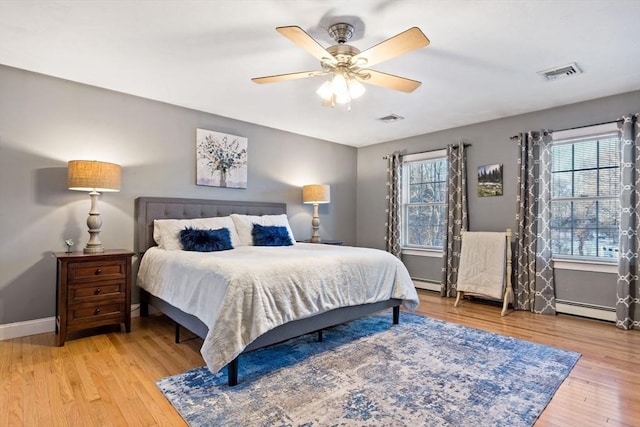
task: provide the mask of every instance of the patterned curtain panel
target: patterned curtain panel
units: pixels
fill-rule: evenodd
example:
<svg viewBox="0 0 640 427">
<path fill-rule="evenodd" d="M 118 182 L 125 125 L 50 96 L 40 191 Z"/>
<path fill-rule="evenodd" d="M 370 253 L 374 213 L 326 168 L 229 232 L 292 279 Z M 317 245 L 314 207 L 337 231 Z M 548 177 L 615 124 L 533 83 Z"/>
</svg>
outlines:
<svg viewBox="0 0 640 427">
<path fill-rule="evenodd" d="M 638 252 L 640 248 L 640 241 L 638 230 L 640 223 L 640 174 L 638 168 L 640 164 L 640 151 L 637 144 L 640 139 L 640 124 L 637 115 L 624 116 L 619 123 L 621 142 L 621 163 L 622 189 L 620 199 L 621 207 L 619 252 L 620 256 L 618 266 L 616 324 L 619 328 L 627 330 L 640 328 L 640 289 Z"/>
<path fill-rule="evenodd" d="M 551 235 L 549 226 L 551 141 L 550 133 L 543 131 L 523 133 L 515 137 L 520 149 L 518 164 L 519 168 L 516 218 L 517 222 L 517 241 L 515 257 L 516 278 L 514 286 L 515 296 L 515 308 L 542 314 L 555 314 L 555 293 L 551 260 Z"/>
<path fill-rule="evenodd" d="M 402 155 L 395 153 L 387 156 L 387 196 L 386 221 L 385 225 L 386 229 L 385 236 L 385 250 L 399 258 L 401 255 L 400 234 L 401 178 L 401 173 Z"/>
<path fill-rule="evenodd" d="M 445 234 L 445 243 L 443 247 L 443 263 L 440 296 L 452 297 L 456 296 L 456 287 L 461 245 L 461 230 L 468 230 L 468 224 L 466 175 L 466 155 L 463 143 L 447 146 L 448 178 L 447 190 L 448 198 Z"/>
</svg>

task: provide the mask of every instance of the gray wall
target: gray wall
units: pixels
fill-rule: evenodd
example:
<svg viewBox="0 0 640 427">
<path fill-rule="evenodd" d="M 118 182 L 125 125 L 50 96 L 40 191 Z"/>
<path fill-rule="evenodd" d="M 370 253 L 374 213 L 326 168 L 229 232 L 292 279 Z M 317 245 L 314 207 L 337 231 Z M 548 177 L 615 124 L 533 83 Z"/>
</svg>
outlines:
<svg viewBox="0 0 640 427">
<path fill-rule="evenodd" d="M 524 130 L 542 128 L 559 129 L 613 120 L 622 114 L 640 110 L 640 91 L 597 100 L 356 149 L 217 116 L 7 67 L 0 67 L 0 324 L 43 318 L 54 315 L 55 291 L 55 262 L 50 251 L 64 251 L 64 238 L 73 238 L 81 250 L 88 238 L 85 222 L 89 208 L 88 194 L 66 190 L 66 161 L 73 159 L 97 159 L 123 165 L 122 192 L 102 194 L 98 205 L 103 219 L 101 239 L 107 248 L 133 249 L 133 200 L 140 196 L 167 196 L 238 200 L 283 201 L 287 203 L 292 228 L 298 239 L 310 236 L 311 207 L 301 204 L 301 186 L 310 183 L 327 183 L 332 185 L 332 203 L 320 206 L 321 234 L 326 238 L 343 239 L 347 244 L 384 248 L 385 166 L 382 156 L 396 150 L 415 152 L 441 148 L 461 140 L 473 144 L 468 151 L 471 230 L 500 230 L 515 226 L 515 190 L 517 149 L 508 137 Z M 249 175 L 247 190 L 195 186 L 195 128 L 211 129 L 249 138 Z M 505 196 L 479 199 L 473 192 L 476 186 L 475 167 L 494 163 L 504 163 Z M 435 280 L 440 278 L 439 258 L 405 258 L 412 276 Z M 570 295 L 572 282 L 578 284 L 585 277 L 564 271 L 558 287 Z M 610 275 L 597 275 L 598 280 L 616 282 Z"/>
<path fill-rule="evenodd" d="M 331 185 L 332 203 L 320 206 L 321 236 L 355 243 L 356 149 L 277 130 L 8 67 L 0 66 L 0 324 L 43 318 L 53 316 L 55 301 L 55 261 L 50 252 L 65 250 L 64 239 L 71 238 L 77 243 L 76 249 L 81 250 L 88 239 L 85 225 L 90 203 L 88 193 L 66 190 L 66 162 L 73 159 L 93 159 L 117 163 L 123 166 L 121 192 L 101 194 L 98 205 L 103 221 L 101 239 L 106 248 L 133 249 L 134 199 L 140 196 L 166 196 L 217 199 L 286 202 L 293 231 L 297 238 L 309 238 L 311 230 L 312 207 L 301 203 L 301 186 L 310 183 L 326 183 Z M 248 137 L 248 188 L 244 190 L 195 186 L 195 134 L 196 127 Z M 133 299 L 137 302 L 138 294 L 134 287 Z"/>
<path fill-rule="evenodd" d="M 384 155 L 397 151 L 412 153 L 444 148 L 449 144 L 461 141 L 472 144 L 467 152 L 470 231 L 500 231 L 509 228 L 515 230 L 517 168 L 518 146 L 509 138 L 520 132 L 545 128 L 557 130 L 615 120 L 622 115 L 640 111 L 640 91 L 628 93 L 590 101 L 447 130 L 366 147 L 358 149 L 357 196 L 357 243 L 361 246 L 384 248 L 385 199 L 386 162 L 382 159 Z M 477 186 L 477 167 L 497 163 L 504 164 L 504 196 L 479 198 L 475 193 Z M 404 261 L 413 277 L 440 281 L 440 258 L 405 256 Z M 572 290 L 582 285 L 584 277 L 573 271 L 565 271 L 556 277 L 558 287 L 564 295 L 574 295 Z M 586 299 L 592 303 L 596 300 L 603 305 L 615 304 L 615 276 L 606 274 L 590 275 L 592 280 L 610 287 L 612 296 L 605 302 L 600 297 L 585 295 Z"/>
</svg>

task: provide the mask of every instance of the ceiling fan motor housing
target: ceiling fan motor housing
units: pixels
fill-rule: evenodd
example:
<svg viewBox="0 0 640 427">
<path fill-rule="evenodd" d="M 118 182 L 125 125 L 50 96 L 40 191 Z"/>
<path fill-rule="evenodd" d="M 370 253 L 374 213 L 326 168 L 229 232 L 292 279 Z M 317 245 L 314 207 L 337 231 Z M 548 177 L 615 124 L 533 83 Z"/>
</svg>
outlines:
<svg viewBox="0 0 640 427">
<path fill-rule="evenodd" d="M 345 66 L 351 66 L 350 62 L 352 57 L 360 53 L 360 50 L 353 46 L 344 44 L 337 44 L 326 49 L 335 59 L 338 63 L 338 66 L 342 65 Z M 323 62 L 322 61 L 322 65 L 325 70 L 330 70 L 336 67 L 336 65 L 330 65 Z"/>
<path fill-rule="evenodd" d="M 337 43 L 342 44 L 346 43 L 353 35 L 354 31 L 354 27 L 350 24 L 344 23 L 338 23 L 330 26 L 328 29 L 329 34 Z"/>
</svg>

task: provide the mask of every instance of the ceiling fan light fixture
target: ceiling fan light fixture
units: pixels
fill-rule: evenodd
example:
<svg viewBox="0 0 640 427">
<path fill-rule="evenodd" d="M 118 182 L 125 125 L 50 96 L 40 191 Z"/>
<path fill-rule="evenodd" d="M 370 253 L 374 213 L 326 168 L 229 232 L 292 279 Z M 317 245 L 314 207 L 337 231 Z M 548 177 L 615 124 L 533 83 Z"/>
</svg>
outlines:
<svg viewBox="0 0 640 427">
<path fill-rule="evenodd" d="M 331 89 L 334 94 L 338 97 L 348 94 L 349 90 L 346 79 L 344 75 L 340 73 L 336 73 L 333 78 L 331 82 Z"/>
<path fill-rule="evenodd" d="M 350 104 L 351 99 L 349 96 L 348 92 L 344 92 L 346 93 L 336 94 L 335 97 L 335 102 L 338 104 Z"/>
<path fill-rule="evenodd" d="M 324 101 L 340 104 L 346 104 L 359 97 L 365 93 L 366 89 L 361 83 L 354 78 L 353 78 L 340 73 L 334 75 L 332 79 L 323 83 L 316 92 Z"/>
<path fill-rule="evenodd" d="M 316 92 L 323 100 L 327 101 L 331 101 L 333 94 L 331 87 L 331 82 L 329 81 L 325 81 L 318 89 Z"/>
<path fill-rule="evenodd" d="M 350 79 L 348 82 L 349 92 L 351 99 L 355 99 L 363 95 L 366 91 L 366 90 L 365 86 L 355 79 Z"/>
</svg>

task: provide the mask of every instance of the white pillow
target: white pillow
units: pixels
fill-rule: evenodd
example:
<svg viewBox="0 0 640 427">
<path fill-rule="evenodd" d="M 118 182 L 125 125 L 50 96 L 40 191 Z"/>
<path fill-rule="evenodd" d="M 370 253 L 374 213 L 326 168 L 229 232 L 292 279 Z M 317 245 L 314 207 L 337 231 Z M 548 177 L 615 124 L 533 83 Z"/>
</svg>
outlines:
<svg viewBox="0 0 640 427">
<path fill-rule="evenodd" d="M 258 224 L 264 226 L 285 226 L 287 230 L 292 243 L 296 242 L 287 218 L 286 214 L 276 215 L 267 215 L 257 216 L 247 215 L 231 214 L 231 217 L 234 223 L 242 245 L 250 246 L 253 245 L 253 241 L 252 234 L 253 224 Z"/>
<path fill-rule="evenodd" d="M 215 229 L 226 228 L 229 230 L 232 246 L 235 247 L 242 245 L 242 243 L 235 228 L 234 222 L 229 216 L 223 217 L 200 218 L 180 220 L 176 219 L 164 219 L 154 220 L 154 239 L 160 248 L 167 250 L 183 250 L 179 235 L 180 231 L 188 227 L 195 229 Z"/>
</svg>

